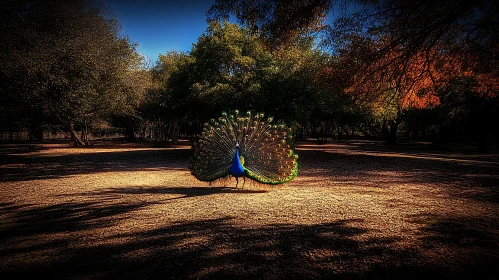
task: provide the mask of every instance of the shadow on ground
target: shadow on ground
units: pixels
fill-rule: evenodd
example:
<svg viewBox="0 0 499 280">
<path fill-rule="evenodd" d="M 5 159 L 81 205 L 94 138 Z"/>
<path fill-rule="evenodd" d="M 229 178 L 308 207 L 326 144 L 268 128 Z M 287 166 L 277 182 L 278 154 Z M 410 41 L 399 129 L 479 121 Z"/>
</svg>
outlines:
<svg viewBox="0 0 499 280">
<path fill-rule="evenodd" d="M 499 203 L 499 158 L 497 154 L 481 155 L 467 153 L 466 150 L 446 151 L 429 153 L 429 148 L 416 147 L 413 151 L 408 147 L 376 145 L 371 143 L 344 143 L 340 145 L 313 145 L 308 142 L 302 142 L 296 147 L 300 158 L 299 178 L 304 179 L 302 183 L 333 182 L 337 181 L 345 185 L 351 184 L 375 187 L 389 187 L 394 185 L 407 183 L 440 185 L 455 189 L 455 194 Z M 0 182 L 10 182 L 51 179 L 75 175 L 119 171 L 135 171 L 151 169 L 170 170 L 188 170 L 190 151 L 188 147 L 177 149 L 161 149 L 131 150 L 104 152 L 93 152 L 90 147 L 88 153 L 71 153 L 53 156 L 42 156 L 35 153 L 19 154 L 10 146 L 0 146 Z M 44 147 L 30 146 L 22 146 L 23 150 L 45 149 Z"/>
<path fill-rule="evenodd" d="M 300 179 L 303 184 L 322 184 L 327 187 L 334 185 L 364 187 L 366 192 L 374 188 L 395 188 L 399 185 L 429 185 L 444 188 L 449 195 L 488 202 L 499 203 L 499 159 L 497 154 L 482 156 L 467 153 L 459 150 L 428 153 L 429 148 L 418 148 L 411 152 L 407 146 L 403 148 L 383 145 L 357 144 L 343 143 L 339 145 L 313 145 L 304 143 L 297 148 L 300 159 Z"/>
<path fill-rule="evenodd" d="M 110 188 L 98 191 L 73 194 L 61 194 L 57 196 L 90 196 L 109 197 L 113 198 L 121 194 L 129 195 L 154 194 L 164 194 L 181 195 L 170 199 L 171 200 L 185 198 L 206 196 L 210 195 L 227 193 L 234 194 L 246 194 L 265 193 L 269 191 L 262 189 L 247 189 L 228 187 L 215 186 L 197 187 L 175 187 L 153 186 L 136 186 L 132 187 Z"/>
<path fill-rule="evenodd" d="M 41 275 L 50 279 L 70 278 L 141 279 L 204 279 L 236 278 L 241 279 L 418 279 L 429 277 L 441 279 L 488 279 L 497 275 L 497 254 L 462 257 L 442 263 L 423 257 L 424 250 L 440 246 L 469 246 L 483 251 L 488 249 L 488 241 L 491 237 L 485 229 L 465 230 L 461 228 L 449 228 L 448 223 L 462 224 L 462 221 L 432 217 L 430 226 L 428 219 L 414 216 L 415 222 L 421 223 L 422 230 L 430 232 L 432 237 L 425 240 L 425 248 L 403 248 L 397 245 L 398 238 L 372 237 L 368 239 L 358 238 L 368 231 L 362 227 L 362 220 L 340 220 L 330 223 L 310 225 L 293 225 L 279 224 L 248 228 L 242 228 L 233 223 L 232 217 L 159 225 L 156 229 L 123 234 L 115 234 L 103 239 L 89 240 L 81 234 L 88 230 L 104 230 L 129 213 L 147 206 L 147 204 L 134 203 L 126 204 L 107 201 L 88 203 L 65 203 L 44 207 L 28 205 L 18 206 L 3 204 L 0 209 L 2 213 L 9 212 L 13 220 L 10 224 L 2 226 L 0 233 L 2 266 L 0 272 L 2 279 L 20 279 L 34 275 Z M 474 242 L 456 244 L 455 239 L 472 238 Z M 41 238 L 50 234 L 51 238 Z"/>
<path fill-rule="evenodd" d="M 277 224 L 242 227 L 237 222 L 237 217 L 228 216 L 220 219 L 197 220 L 174 223 L 156 224 L 153 229 L 129 228 L 125 231 L 116 230 L 117 224 L 126 224 L 137 211 L 145 210 L 156 202 L 147 202 L 136 199 L 120 200 L 119 195 L 164 194 L 180 195 L 176 199 L 206 196 L 222 193 L 238 193 L 242 195 L 263 191 L 213 187 L 145 186 L 129 188 L 109 188 L 90 193 L 70 194 L 65 202 L 46 205 L 23 204 L 0 202 L 0 232 L 0 279 L 20 279 L 38 275 L 51 279 L 71 278 L 110 279 L 225 279 L 422 279 L 426 278 L 451 279 L 494 279 L 498 274 L 497 217 L 459 217 L 429 214 L 409 216 L 407 222 L 417 225 L 420 234 L 410 237 L 420 241 L 405 247 L 403 238 L 385 238 L 363 226 L 364 220 L 345 219 L 323 224 L 301 225 Z M 343 148 L 329 150 L 320 148 L 308 149 L 303 145 L 298 145 L 300 160 L 300 175 L 289 184 L 299 183 L 296 188 L 319 182 L 328 187 L 336 183 L 341 187 L 362 186 L 373 188 L 396 188 L 397 184 L 439 185 L 450 195 L 495 203 L 499 202 L 498 187 L 499 168 L 493 159 L 466 161 L 466 154 L 439 156 L 417 151 L 401 153 L 384 147 L 382 151 L 365 147 Z M 150 169 L 173 170 L 187 170 L 190 150 L 186 149 L 148 150 L 71 154 L 50 157 L 33 154 L 17 153 L 14 149 L 3 152 L 0 161 L 0 184 L 33 180 L 45 180 L 73 175 L 115 171 L 133 171 Z M 459 254 L 463 248 L 468 254 Z"/>
<path fill-rule="evenodd" d="M 34 154 L 20 155 L 13 153 L 9 153 L 2 155 L 0 162 L 0 182 L 10 182 L 36 180 L 53 179 L 71 175 L 86 174 L 117 171 L 135 171 L 149 169 L 160 168 L 165 170 L 172 169 L 186 169 L 188 165 L 188 159 L 191 151 L 187 148 L 183 149 L 159 150 L 155 149 L 145 150 L 132 150 L 105 152 L 92 152 L 90 147 L 87 153 L 81 153 L 57 155 L 53 156 L 42 156 Z"/>
</svg>

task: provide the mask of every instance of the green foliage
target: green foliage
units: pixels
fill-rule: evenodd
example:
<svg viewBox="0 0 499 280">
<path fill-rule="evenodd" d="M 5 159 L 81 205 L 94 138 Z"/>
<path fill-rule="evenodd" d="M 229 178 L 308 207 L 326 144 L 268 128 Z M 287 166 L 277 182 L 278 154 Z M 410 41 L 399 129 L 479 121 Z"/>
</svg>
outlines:
<svg viewBox="0 0 499 280">
<path fill-rule="evenodd" d="M 204 121 L 216 115 L 221 111 L 236 107 L 246 110 L 254 109 L 266 111 L 281 120 L 299 127 L 307 127 L 313 129 L 318 126 L 339 127 L 353 121 L 358 110 L 352 101 L 334 81 L 326 80 L 320 78 L 326 68 L 330 68 L 334 63 L 329 55 L 314 48 L 313 37 L 301 37 L 292 44 L 273 52 L 265 46 L 261 37 L 238 25 L 227 23 L 211 22 L 206 32 L 201 35 L 190 54 L 171 52 L 160 56 L 157 65 L 151 70 L 155 86 L 149 91 L 145 109 L 153 120 L 163 119 L 166 130 L 171 131 L 172 122 L 176 122 L 175 128 L 183 125 L 191 129 L 190 133 L 199 132 Z"/>
<path fill-rule="evenodd" d="M 56 0 L 52 1 L 16 1 L 7 4 L 0 25 L 4 37 L 0 46 L 2 53 L 1 80 L 2 100 L 8 100 L 7 106 L 20 108 L 28 114 L 18 114 L 16 118 L 25 118 L 29 121 L 59 123 L 67 126 L 71 131 L 75 124 L 80 125 L 86 130 L 96 118 L 101 118 L 114 114 L 132 114 L 147 85 L 144 78 L 145 72 L 140 69 L 141 58 L 127 38 L 121 38 L 119 34 L 119 26 L 116 20 L 105 13 L 102 7 L 96 5 L 91 1 L 69 1 Z M 75 144 L 83 144 L 77 137 L 73 137 Z"/>
<path fill-rule="evenodd" d="M 176 143 L 180 134 L 193 136 L 201 131 L 203 122 L 222 111 L 237 108 L 243 110 L 264 111 L 293 126 L 299 136 L 306 134 L 315 136 L 322 142 L 334 135 L 362 132 L 367 136 L 379 136 L 388 130 L 393 141 L 400 123 L 401 130 L 411 135 L 431 135 L 431 131 L 465 131 L 481 141 L 489 135 L 486 119 L 497 118 L 497 64 L 493 54 L 497 52 L 497 17 L 492 11 L 498 6 L 491 0 L 478 5 L 467 1 L 456 1 L 459 11 L 453 11 L 454 2 L 435 3 L 417 0 L 418 6 L 409 1 L 362 1 L 353 9 L 344 9 L 329 30 L 333 36 L 322 43 L 331 48 L 328 54 L 317 48 L 317 31 L 322 30 L 326 13 L 332 6 L 332 1 L 216 1 L 208 14 L 210 19 L 226 19 L 233 14 L 241 25 L 212 20 L 189 53 L 171 51 L 158 57 L 156 65 L 146 70 L 134 44 L 120 35 L 118 21 L 93 1 L 53 0 L 48 1 L 8 1 L 2 5 L 0 21 L 0 129 L 25 128 L 40 132 L 48 124 L 66 125 L 75 143 L 84 144 L 86 133 L 96 120 L 110 120 L 113 125 L 125 127 L 128 140 L 134 140 L 137 129 L 157 140 Z M 74 132 L 76 128 L 83 131 L 83 142 Z M 420 120 L 423 115 L 430 120 Z"/>
<path fill-rule="evenodd" d="M 281 1 L 253 0 L 254 1 L 238 0 L 216 0 L 208 12 L 208 19 L 218 21 L 229 20 L 231 16 L 235 16 L 239 23 L 253 32 L 258 32 L 266 45 L 275 50 L 292 45 L 296 39 L 305 33 L 307 34 L 319 31 L 323 26 L 328 11 L 333 1 L 329 0 L 317 0 L 313 1 L 305 0 Z"/>
<path fill-rule="evenodd" d="M 191 53 L 195 61 L 193 77 L 192 95 L 202 107 L 194 109 L 205 111 L 204 115 L 198 115 L 200 121 L 226 108 L 236 107 L 249 109 L 255 107 L 256 99 L 261 87 L 261 76 L 271 64 L 272 57 L 262 44 L 258 36 L 252 35 L 246 30 L 241 28 L 235 24 L 212 22 L 205 33 L 199 38 Z"/>
</svg>

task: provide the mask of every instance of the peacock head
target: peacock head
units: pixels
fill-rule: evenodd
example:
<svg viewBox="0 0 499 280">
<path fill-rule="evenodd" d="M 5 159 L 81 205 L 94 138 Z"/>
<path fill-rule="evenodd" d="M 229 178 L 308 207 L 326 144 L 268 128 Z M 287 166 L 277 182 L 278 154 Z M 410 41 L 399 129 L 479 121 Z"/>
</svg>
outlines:
<svg viewBox="0 0 499 280">
<path fill-rule="evenodd" d="M 236 141 L 236 149 L 239 149 L 239 143 L 240 142 Z"/>
</svg>

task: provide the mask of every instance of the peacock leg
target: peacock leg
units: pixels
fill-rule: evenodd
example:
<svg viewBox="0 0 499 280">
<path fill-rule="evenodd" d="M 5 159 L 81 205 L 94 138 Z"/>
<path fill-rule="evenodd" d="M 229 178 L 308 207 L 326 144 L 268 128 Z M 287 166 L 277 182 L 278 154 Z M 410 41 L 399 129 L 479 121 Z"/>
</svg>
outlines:
<svg viewBox="0 0 499 280">
<path fill-rule="evenodd" d="M 243 181 L 242 190 L 244 188 L 245 182 L 245 177 L 243 177 Z"/>
<path fill-rule="evenodd" d="M 236 190 L 238 187 L 238 177 L 234 177 L 236 178 Z"/>
</svg>

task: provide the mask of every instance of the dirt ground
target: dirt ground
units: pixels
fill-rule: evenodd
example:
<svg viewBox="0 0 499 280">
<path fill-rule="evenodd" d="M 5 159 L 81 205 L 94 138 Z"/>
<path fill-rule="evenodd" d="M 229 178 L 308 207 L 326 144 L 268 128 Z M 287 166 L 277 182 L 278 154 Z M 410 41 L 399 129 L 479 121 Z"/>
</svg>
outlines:
<svg viewBox="0 0 499 280">
<path fill-rule="evenodd" d="M 300 168 L 299 176 L 287 184 L 277 186 L 247 185 L 242 189 L 235 189 L 235 180 L 226 185 L 200 183 L 187 170 L 190 152 L 188 145 L 164 148 L 141 144 L 99 143 L 89 148 L 73 148 L 64 143 L 38 144 L 0 144 L 0 279 L 17 279 L 30 276 L 51 279 L 367 279 L 497 279 L 499 272 L 499 153 L 480 154 L 472 148 L 448 146 L 436 151 L 423 143 L 403 144 L 393 147 L 374 142 L 348 141 L 316 146 L 313 142 L 300 142 L 297 146 Z"/>
</svg>

